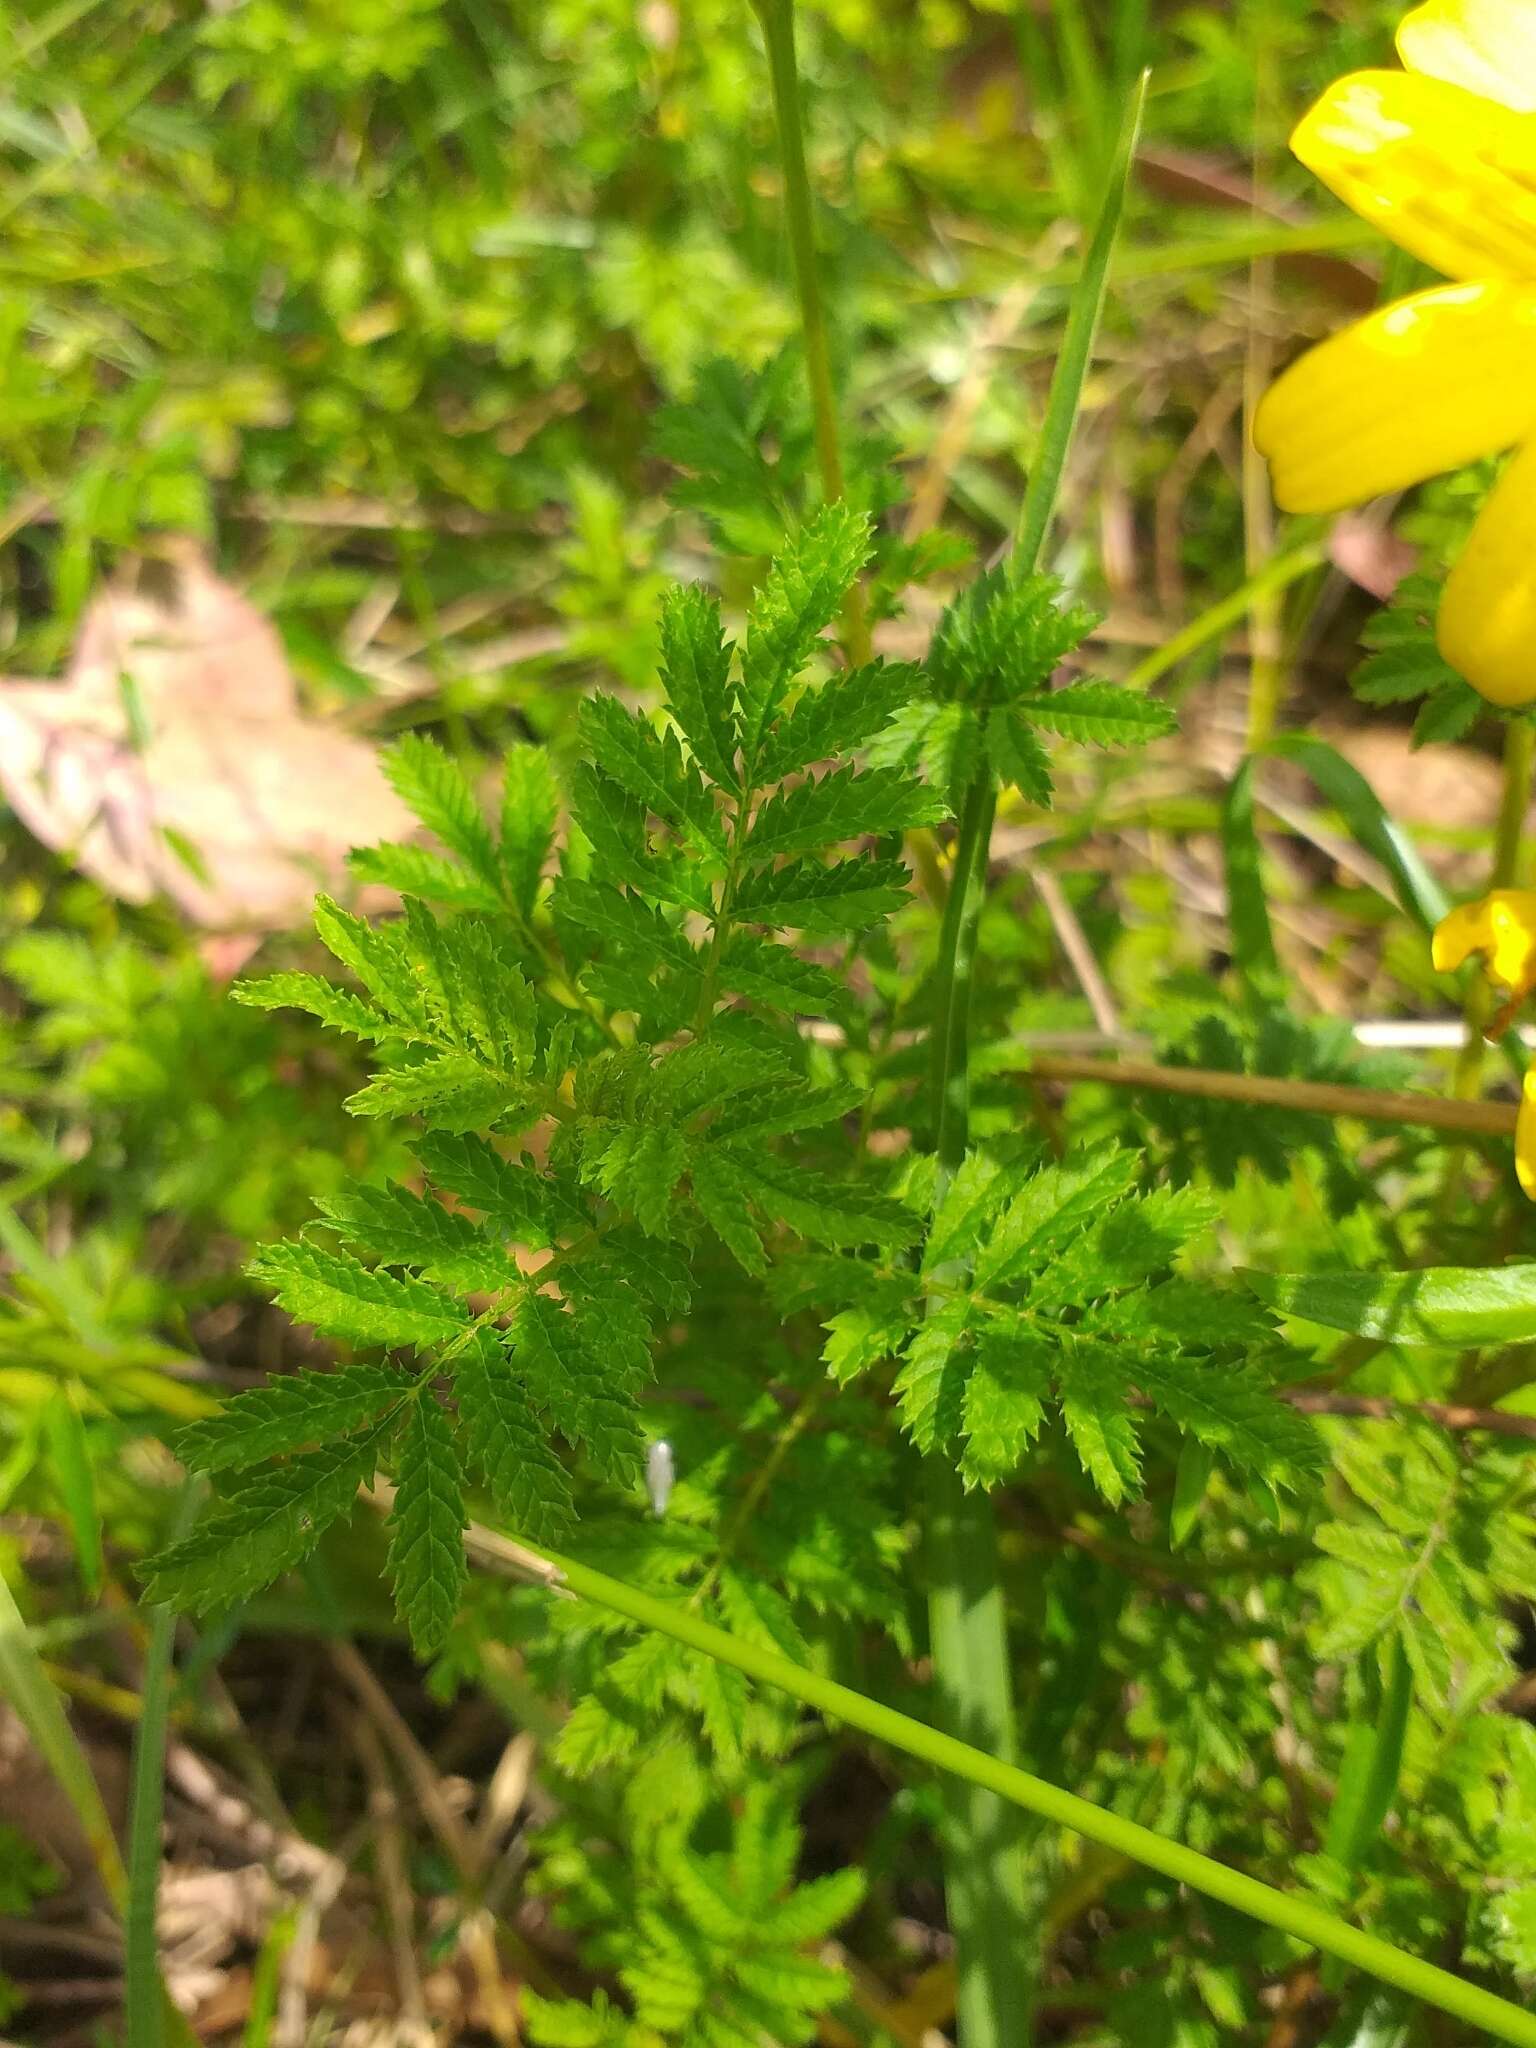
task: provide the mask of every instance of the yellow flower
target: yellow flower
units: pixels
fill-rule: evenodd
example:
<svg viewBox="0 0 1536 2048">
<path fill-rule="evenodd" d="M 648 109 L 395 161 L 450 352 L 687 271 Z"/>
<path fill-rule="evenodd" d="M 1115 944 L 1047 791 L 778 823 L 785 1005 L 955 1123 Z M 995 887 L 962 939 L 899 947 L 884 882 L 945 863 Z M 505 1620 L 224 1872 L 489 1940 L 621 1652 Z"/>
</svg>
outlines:
<svg viewBox="0 0 1536 2048">
<path fill-rule="evenodd" d="M 1480 900 L 1457 907 L 1439 922 L 1432 941 L 1432 960 L 1437 973 L 1455 972 L 1473 953 L 1483 954 L 1487 973 L 1518 1004 L 1536 988 L 1536 890 L 1505 888 L 1494 890 Z"/>
<path fill-rule="evenodd" d="M 1402 298 L 1312 349 L 1278 379 L 1257 410 L 1254 440 L 1271 461 L 1276 498 L 1289 511 L 1323 513 L 1513 448 L 1517 450 L 1490 495 L 1445 586 L 1438 624 L 1440 651 L 1488 700 L 1507 707 L 1536 700 L 1536 4 L 1531 0 L 1429 0 L 1401 21 L 1396 44 L 1407 70 L 1357 72 L 1334 83 L 1301 122 L 1291 141 L 1297 156 L 1361 216 L 1454 282 Z"/>
<path fill-rule="evenodd" d="M 1496 889 L 1480 900 L 1455 908 L 1437 925 L 1432 944 L 1433 964 L 1438 972 L 1455 972 L 1472 954 L 1482 954 L 1487 975 L 1510 996 L 1506 1010 L 1488 1026 L 1490 1035 L 1497 1035 L 1507 1024 L 1514 1009 L 1536 988 L 1536 889 Z M 1516 1167 L 1521 1186 L 1526 1195 L 1536 1201 L 1536 1069 L 1534 1065 L 1525 1075 L 1515 1137 Z"/>
<path fill-rule="evenodd" d="M 1522 1083 L 1522 1094 L 1515 1133 L 1515 1151 L 1517 1174 L 1522 1189 L 1528 1198 L 1536 1201 L 1536 1066 L 1527 1070 Z"/>
</svg>

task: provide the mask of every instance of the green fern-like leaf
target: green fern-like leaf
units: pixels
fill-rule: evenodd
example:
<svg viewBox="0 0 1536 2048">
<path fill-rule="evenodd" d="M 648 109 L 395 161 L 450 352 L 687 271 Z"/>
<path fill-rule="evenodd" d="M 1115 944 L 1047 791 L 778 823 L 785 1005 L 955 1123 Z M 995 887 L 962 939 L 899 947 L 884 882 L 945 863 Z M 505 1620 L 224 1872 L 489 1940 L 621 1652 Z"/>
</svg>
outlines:
<svg viewBox="0 0 1536 2048">
<path fill-rule="evenodd" d="M 843 768 L 820 779 L 800 782 L 766 803 L 754 819 L 742 850 L 742 858 L 752 864 L 816 852 L 836 843 L 862 836 L 878 836 L 936 822 L 945 812 L 944 800 L 895 771 Z"/>
<path fill-rule="evenodd" d="M 325 1529 L 352 1508 L 360 1487 L 371 1482 L 394 1423 L 390 1417 L 354 1438 L 345 1438 L 242 1475 L 191 1535 L 161 1552 L 144 1567 L 149 1599 L 199 1613 L 226 1608 L 258 1591 L 309 1553 Z"/>
<path fill-rule="evenodd" d="M 320 1200 L 321 1213 L 346 1236 L 371 1250 L 387 1263 L 406 1265 L 447 1287 L 459 1290 L 496 1292 L 520 1283 L 522 1275 L 504 1245 L 492 1240 L 464 1215 L 399 1187 L 377 1188 L 355 1185 L 346 1192 Z"/>
<path fill-rule="evenodd" d="M 459 909 L 496 910 L 499 900 L 497 892 L 480 875 L 445 856 L 418 845 L 383 843 L 352 852 L 347 861 L 352 874 L 360 881 Z"/>
<path fill-rule="evenodd" d="M 543 1294 L 530 1293 L 520 1303 L 513 1323 L 512 1338 L 517 1361 L 541 1406 L 557 1417 L 562 1434 L 589 1453 L 600 1471 L 618 1485 L 633 1485 L 639 1478 L 644 1451 L 633 1399 L 633 1373 L 614 1374 L 610 1342 L 614 1329 L 595 1308 L 582 1305 L 563 1307 Z"/>
<path fill-rule="evenodd" d="M 173 1442 L 175 1453 L 191 1470 L 209 1473 L 246 1468 L 273 1458 L 350 1435 L 408 1399 L 413 1383 L 398 1372 L 384 1366 L 357 1364 L 329 1372 L 301 1372 L 277 1378 L 234 1397 L 220 1412 L 181 1429 Z"/>
<path fill-rule="evenodd" d="M 1015 700 L 1015 709 L 1031 724 L 1062 737 L 1104 747 L 1138 746 L 1176 731 L 1177 719 L 1168 706 L 1139 692 L 1096 681 L 1084 681 L 1050 693 L 1034 694 Z"/>
<path fill-rule="evenodd" d="M 505 761 L 501 817 L 500 870 L 513 905 L 525 920 L 531 916 L 538 901 L 543 873 L 553 845 L 558 814 L 558 792 L 547 754 L 540 748 L 525 745 L 512 747 Z"/>
<path fill-rule="evenodd" d="M 389 1566 L 398 1612 L 407 1625 L 417 1655 L 428 1657 L 439 1648 L 456 1614 L 467 1570 L 462 1537 L 466 1521 L 459 1456 L 451 1422 L 426 1388 L 411 1403 L 393 1450 L 397 1474 L 396 1495 L 389 1519 Z"/>
<path fill-rule="evenodd" d="M 868 929 L 900 907 L 906 898 L 907 872 L 899 861 L 862 854 L 824 865 L 814 860 L 800 860 L 747 877 L 738 894 L 735 907 L 738 918 L 746 923 L 799 930 L 813 936 L 853 933 Z"/>
<path fill-rule="evenodd" d="M 536 1542 L 558 1543 L 571 1525 L 572 1499 L 568 1474 L 548 1446 L 547 1436 L 509 1351 L 493 1332 L 482 1330 L 459 1352 L 455 1364 L 455 1391 L 469 1458 L 484 1479 L 496 1509 L 514 1531 Z"/>
<path fill-rule="evenodd" d="M 287 1312 L 328 1335 L 366 1345 L 432 1348 L 456 1336 L 468 1325 L 467 1311 L 453 1298 L 426 1283 L 367 1268 L 350 1255 L 327 1252 L 310 1245 L 289 1243 L 270 1246 L 252 1262 L 252 1276 L 268 1285 Z"/>
<path fill-rule="evenodd" d="M 470 1054 L 448 1053 L 407 1065 L 382 1069 L 373 1080 L 347 1098 L 348 1113 L 362 1117 L 421 1117 L 438 1130 L 462 1132 L 510 1122 L 523 1129 L 536 1120 L 543 1106 L 535 1091 L 511 1088 Z"/>
<path fill-rule="evenodd" d="M 614 698 L 601 694 L 584 702 L 581 714 L 582 736 L 592 762 L 637 803 L 675 828 L 699 856 L 723 860 L 725 849 L 723 831 L 716 810 L 695 764 L 685 760 L 674 733 L 658 733 L 646 719 L 626 711 Z"/>
<path fill-rule="evenodd" d="M 477 877 L 494 900 L 498 894 L 501 871 L 495 846 L 475 791 L 461 769 L 442 748 L 416 734 L 407 734 L 384 751 L 383 767 L 390 784 L 425 826 Z"/>
<path fill-rule="evenodd" d="M 480 1211 L 504 1236 L 542 1250 L 549 1247 L 560 1233 L 590 1228 L 590 1218 L 574 1197 L 549 1174 L 504 1156 L 485 1138 L 474 1134 L 433 1132 L 423 1137 L 418 1148 L 421 1164 L 432 1180 Z"/>
<path fill-rule="evenodd" d="M 819 636 L 831 622 L 870 550 L 868 520 L 843 502 L 834 502 L 821 510 L 777 558 L 750 611 L 737 698 L 737 725 L 742 746 L 755 765 L 768 727 L 792 682 L 804 667 Z"/>
<path fill-rule="evenodd" d="M 875 662 L 835 676 L 821 686 L 806 690 L 792 709 L 768 735 L 759 770 L 765 780 L 773 781 L 866 747 L 884 732 L 900 708 L 919 691 L 922 679 L 914 665 Z"/>
<path fill-rule="evenodd" d="M 234 1000 L 251 1007 L 269 1010 L 292 1007 L 309 1013 L 331 1028 L 344 1031 L 363 1039 L 377 1041 L 401 1037 L 401 1022 L 315 975 L 290 971 L 236 984 L 231 991 Z"/>
<path fill-rule="evenodd" d="M 697 761 L 714 782 L 728 791 L 736 788 L 736 735 L 732 723 L 731 650 L 722 633 L 719 604 L 698 585 L 674 587 L 663 601 L 661 624 L 664 681 L 668 706 Z"/>
</svg>

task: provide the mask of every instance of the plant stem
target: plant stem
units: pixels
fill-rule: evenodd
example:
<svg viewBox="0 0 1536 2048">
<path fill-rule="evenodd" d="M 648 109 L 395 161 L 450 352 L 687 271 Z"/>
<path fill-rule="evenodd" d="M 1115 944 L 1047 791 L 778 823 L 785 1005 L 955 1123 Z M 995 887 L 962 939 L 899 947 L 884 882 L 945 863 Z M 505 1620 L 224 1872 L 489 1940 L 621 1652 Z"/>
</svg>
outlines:
<svg viewBox="0 0 1536 2048">
<path fill-rule="evenodd" d="M 943 1447 L 926 1460 L 928 1607 L 938 1718 L 951 1738 L 983 1745 L 1004 1764 L 1012 1764 L 1015 1744 L 1012 1678 L 995 1512 L 984 1491 L 967 1491 Z M 946 1905 L 957 1945 L 959 2030 L 968 2048 L 1017 2048 L 1027 2037 L 1033 1974 L 1025 1914 L 1027 1879 L 1021 1837 L 992 1788 L 973 1780 L 946 1788 L 943 1839 Z M 974 962 L 997 794 L 990 768 L 981 769 L 964 799 L 935 972 L 932 1079 L 938 1200 L 965 1157 L 969 1133 L 969 1034 Z M 1010 573 L 1023 578 L 1034 574 L 1057 501 L 1100 318 L 1144 101 L 1144 77 L 1122 124 L 1108 184 L 1073 298 L 1020 516 Z M 963 1261 L 934 1272 L 928 1314 L 934 1313 L 945 1285 L 965 1279 Z"/>
<path fill-rule="evenodd" d="M 1249 621 L 1250 673 L 1246 751 L 1260 752 L 1274 737 L 1284 697 L 1283 616 L 1278 585 L 1265 581 L 1264 572 L 1275 556 L 1275 523 L 1267 467 L 1254 442 L 1252 424 L 1256 409 L 1274 374 L 1274 352 L 1270 316 L 1274 279 L 1274 259 L 1260 256 L 1251 264 L 1249 280 L 1249 317 L 1244 368 L 1243 414 L 1244 426 L 1241 481 L 1245 567 L 1250 590 Z M 1273 124 L 1274 84 L 1273 47 L 1268 1 L 1258 8 L 1253 62 L 1255 78 L 1253 192 L 1253 213 L 1256 220 Z"/>
<path fill-rule="evenodd" d="M 1073 1055 L 1039 1055 L 1031 1058 L 1026 1073 L 1033 1080 L 1082 1081 L 1128 1089 L 1250 1104 L 1393 1125 L 1425 1126 L 1471 1135 L 1509 1137 L 1514 1133 L 1518 1111 L 1513 1103 L 1450 1100 L 1438 1095 L 1171 1066 L 1140 1060 L 1115 1060 Z"/>
<path fill-rule="evenodd" d="M 935 1719 L 946 1732 L 1012 1764 L 1016 1757 L 1014 1698 L 995 1509 L 984 1490 L 966 1491 L 949 1457 L 942 1450 L 926 1459 L 929 1638 L 935 1678 Z M 956 1945 L 958 2015 L 962 2040 L 989 2048 L 1014 2048 L 1028 2037 L 1027 2018 L 1032 2002 L 1036 1954 L 1021 1831 L 1004 1798 L 979 1781 L 947 1776 L 942 1785 L 943 1817 L 941 1834 L 946 1910 Z"/>
<path fill-rule="evenodd" d="M 825 497 L 830 501 L 846 497 L 835 389 L 819 277 L 812 194 L 805 158 L 792 0 L 751 0 L 762 26 L 769 62 L 778 142 L 785 189 L 785 212 L 797 290 L 819 468 Z M 871 643 L 863 588 L 855 582 L 845 603 L 844 622 L 850 658 L 857 664 L 871 659 Z"/>
<path fill-rule="evenodd" d="M 1301 1413 L 1327 1414 L 1376 1420 L 1388 1420 L 1405 1417 L 1427 1419 L 1446 1431 L 1479 1432 L 1527 1440 L 1536 1439 L 1536 1415 L 1457 1402 L 1418 1401 L 1386 1396 L 1367 1396 L 1303 1389 L 1279 1389 L 1278 1397 Z"/>
<path fill-rule="evenodd" d="M 987 860 L 998 795 L 989 773 L 982 772 L 970 786 L 963 806 L 935 971 L 935 1011 L 932 1029 L 932 1068 L 936 1153 L 939 1164 L 940 1193 L 963 1159 L 968 1141 L 969 1087 L 968 1045 L 976 937 L 985 892 Z"/>
<path fill-rule="evenodd" d="M 125 1914 L 125 2015 L 128 2048 L 162 2048 L 163 1992 L 158 1971 L 156 1923 L 164 1794 L 164 1764 L 176 1616 L 173 1608 L 164 1604 L 153 1610 L 144 1671 L 142 1705 L 134 1746 L 128 1851 L 129 1888 Z"/>
<path fill-rule="evenodd" d="M 1536 2015 L 1346 1922 L 1307 1894 L 1278 1890 L 883 1704 L 795 1663 L 776 1651 L 734 1636 L 690 1612 L 550 1551 L 471 1525 L 465 1544 L 478 1562 L 531 1579 L 555 1595 L 580 1596 L 790 1695 L 813 1709 L 1057 1826 L 1062 1827 L 1330 1955 L 1517 2048 L 1536 2048 Z M 1018 2014 L 1002 2016 L 1009 2048 L 1019 2040 Z M 377 1485 L 370 1495 L 376 1506 L 387 1507 L 391 1490 Z"/>
<path fill-rule="evenodd" d="M 1511 718 L 1506 729 L 1500 809 L 1496 825 L 1495 854 L 1491 886 L 1497 888 L 1516 886 L 1520 880 L 1524 826 L 1531 799 L 1533 768 L 1536 764 L 1536 728 L 1524 717 Z"/>
<path fill-rule="evenodd" d="M 1131 94 L 1123 118 L 1101 204 L 1069 310 L 1061 351 L 1053 372 L 1039 444 L 1026 487 L 1015 544 L 1013 566 L 1019 576 L 1034 573 L 1057 500 L 1106 295 L 1110 265 L 1121 224 L 1130 173 L 1140 135 L 1148 75 L 1143 73 Z"/>
<path fill-rule="evenodd" d="M 969 1492 L 943 1449 L 926 1459 L 928 1613 L 938 1721 L 948 1733 L 1012 1763 L 1015 1752 L 1013 1692 L 995 1513 L 985 1491 Z M 957 2008 L 966 2048 L 1001 2048 L 1024 2038 L 1033 1977 L 1026 1914 L 1027 1886 L 1019 1829 L 995 1792 L 973 1782 L 947 1780 L 944 1786 L 943 1854 L 947 1913 L 957 1946 Z M 938 1176 L 937 1201 L 964 1158 L 968 1140 L 969 1086 L 968 1046 L 974 958 L 997 790 L 986 773 L 971 784 L 962 815 L 936 970 L 933 1071 Z M 964 1280 L 963 1261 L 932 1275 L 936 1284 Z"/>
<path fill-rule="evenodd" d="M 162 1604 L 152 1608 L 143 1675 L 140 1715 L 134 1741 L 128 1839 L 128 1885 L 124 1916 L 126 2048 L 191 2048 L 192 2036 L 183 2016 L 170 2000 L 159 1969 L 157 1909 L 160 1874 L 165 1762 L 177 1616 L 173 1606 Z M 198 1496 L 196 1483 L 186 1484 L 172 1526 L 172 1541 L 185 1534 L 194 1517 Z"/>
</svg>

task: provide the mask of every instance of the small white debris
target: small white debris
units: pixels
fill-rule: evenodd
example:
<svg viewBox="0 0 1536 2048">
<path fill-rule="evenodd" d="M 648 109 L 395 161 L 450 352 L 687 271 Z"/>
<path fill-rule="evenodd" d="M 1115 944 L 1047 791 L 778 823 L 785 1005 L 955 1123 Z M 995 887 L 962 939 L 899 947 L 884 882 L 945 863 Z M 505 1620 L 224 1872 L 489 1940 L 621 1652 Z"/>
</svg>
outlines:
<svg viewBox="0 0 1536 2048">
<path fill-rule="evenodd" d="M 665 1440 L 658 1440 L 649 1448 L 646 1470 L 646 1481 L 653 1513 L 658 1519 L 665 1515 L 675 1478 L 675 1466 L 671 1445 Z"/>
</svg>

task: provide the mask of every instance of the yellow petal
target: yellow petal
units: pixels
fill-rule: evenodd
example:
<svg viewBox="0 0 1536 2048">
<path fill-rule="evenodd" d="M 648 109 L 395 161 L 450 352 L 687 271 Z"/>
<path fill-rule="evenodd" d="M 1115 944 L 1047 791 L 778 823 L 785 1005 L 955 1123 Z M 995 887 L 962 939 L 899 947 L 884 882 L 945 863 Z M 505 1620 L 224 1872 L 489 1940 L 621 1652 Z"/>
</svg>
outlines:
<svg viewBox="0 0 1536 2048">
<path fill-rule="evenodd" d="M 1536 9 L 1529 0 L 1428 0 L 1405 17 L 1397 31 L 1397 50 L 1410 69 L 1458 85 L 1520 112 L 1536 112 Z"/>
<path fill-rule="evenodd" d="M 1487 975 L 1517 998 L 1527 995 L 1536 985 L 1536 890 L 1497 889 L 1482 898 L 1451 910 L 1437 925 L 1432 942 L 1432 961 L 1437 972 L 1452 973 L 1474 954 L 1484 954 Z"/>
<path fill-rule="evenodd" d="M 1536 1067 L 1527 1070 L 1522 1086 L 1522 1097 L 1517 1119 L 1515 1142 L 1516 1169 L 1521 1187 L 1528 1198 L 1536 1201 Z"/>
<path fill-rule="evenodd" d="M 1536 441 L 1529 441 L 1510 460 L 1479 515 L 1462 552 L 1447 578 L 1438 616 L 1437 639 L 1442 654 L 1488 701 L 1511 708 L 1536 700 Z"/>
<path fill-rule="evenodd" d="M 1399 301 L 1345 329 L 1298 359 L 1267 392 L 1254 417 L 1254 442 L 1271 460 L 1275 497 L 1290 512 L 1324 512 L 1455 469 L 1511 446 L 1536 430 L 1536 286 L 1496 284 L 1441 286 Z"/>
<path fill-rule="evenodd" d="M 1515 112 L 1453 84 L 1415 73 L 1378 71 L 1350 74 L 1328 88 L 1291 137 L 1295 153 L 1358 214 L 1432 267 L 1454 278 L 1536 278 L 1536 115 Z"/>
</svg>

